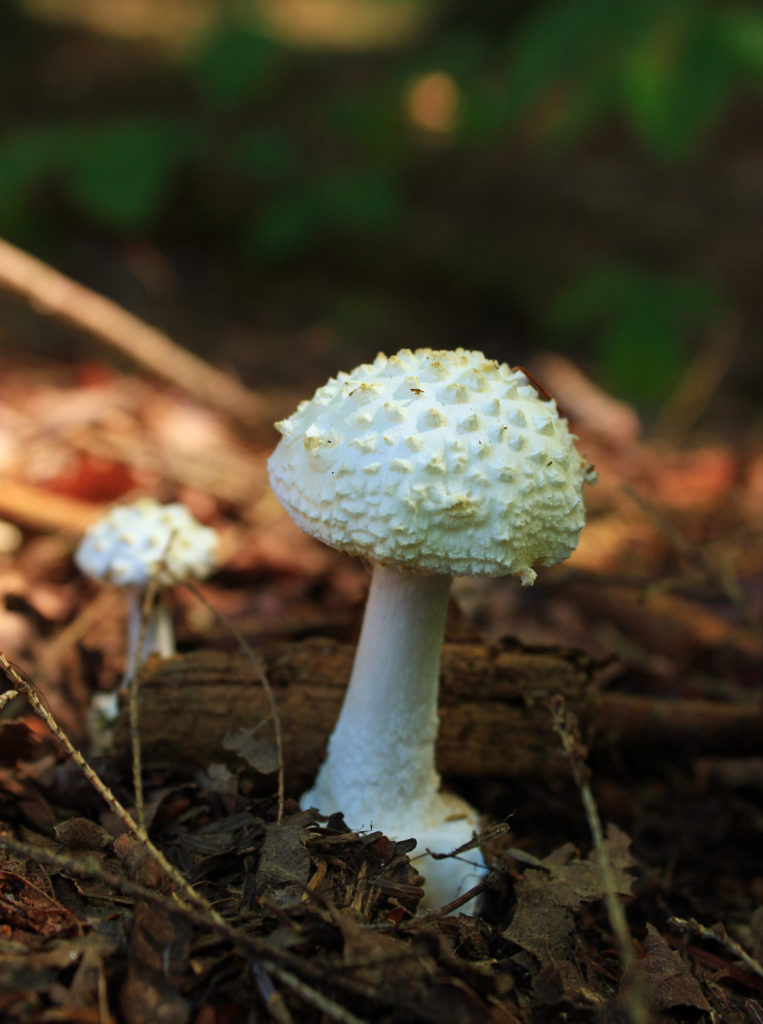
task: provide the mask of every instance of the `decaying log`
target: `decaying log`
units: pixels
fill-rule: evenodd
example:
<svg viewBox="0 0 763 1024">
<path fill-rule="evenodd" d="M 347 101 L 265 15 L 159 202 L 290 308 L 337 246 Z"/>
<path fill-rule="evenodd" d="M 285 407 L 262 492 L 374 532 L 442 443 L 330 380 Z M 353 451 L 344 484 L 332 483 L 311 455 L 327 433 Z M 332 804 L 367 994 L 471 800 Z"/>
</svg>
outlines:
<svg viewBox="0 0 763 1024">
<path fill-rule="evenodd" d="M 443 649 L 438 766 L 443 776 L 496 777 L 536 776 L 544 779 L 567 772 L 550 726 L 549 697 L 561 693 L 579 720 L 584 740 L 594 750 L 623 747 L 693 754 L 758 752 L 763 720 L 760 707 L 701 700 L 654 699 L 608 691 L 601 671 L 592 660 L 577 652 L 449 643 Z M 232 760 L 222 746 L 225 733 L 260 726 L 257 736 L 273 735 L 261 724 L 268 714 L 268 704 L 257 671 L 243 655 L 206 651 L 173 657 L 149 668 L 142 683 L 140 729 L 145 758 L 201 765 Z M 270 645 L 256 655 L 275 695 L 281 721 L 286 777 L 295 783 L 313 776 L 324 756 L 327 740 L 336 720 L 351 666 L 353 647 L 327 639 L 314 639 Z M 129 729 L 124 709 L 116 725 L 115 743 L 118 754 L 129 755 Z"/>
</svg>

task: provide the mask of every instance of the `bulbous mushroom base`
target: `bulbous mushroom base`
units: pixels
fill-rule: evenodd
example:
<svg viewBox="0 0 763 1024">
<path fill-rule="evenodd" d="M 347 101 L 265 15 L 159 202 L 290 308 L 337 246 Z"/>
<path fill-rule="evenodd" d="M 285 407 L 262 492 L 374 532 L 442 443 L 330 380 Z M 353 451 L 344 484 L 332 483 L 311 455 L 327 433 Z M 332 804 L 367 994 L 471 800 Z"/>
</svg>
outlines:
<svg viewBox="0 0 763 1024">
<path fill-rule="evenodd" d="M 426 851 L 436 854 L 449 853 L 469 842 L 478 830 L 477 812 L 466 802 L 453 794 L 439 793 L 434 799 L 425 819 L 419 823 L 409 822 L 398 823 L 395 829 L 398 834 L 389 838 L 397 839 L 415 836 L 418 843 L 412 855 L 413 865 L 425 880 L 425 893 L 422 903 L 422 909 L 439 909 L 478 884 L 488 872 L 481 849 L 475 848 L 453 857 L 435 858 Z M 478 899 L 474 898 L 459 908 L 458 912 L 472 914 L 477 910 Z"/>
<path fill-rule="evenodd" d="M 350 827 L 357 830 L 380 830 L 391 840 L 398 841 L 414 837 L 418 844 L 410 855 L 414 868 L 424 877 L 425 889 L 420 909 L 440 909 L 480 882 L 488 872 L 481 850 L 476 848 L 459 855 L 436 858 L 429 854 L 449 854 L 470 841 L 478 830 L 478 814 L 470 804 L 454 794 L 437 792 L 430 800 L 405 808 L 384 808 L 368 814 L 351 813 L 345 819 Z M 322 786 L 319 779 L 314 787 L 301 796 L 300 803 L 303 808 L 316 808 L 326 815 L 344 810 L 342 803 Z M 471 915 L 476 912 L 478 900 L 472 899 L 457 911 Z"/>
</svg>

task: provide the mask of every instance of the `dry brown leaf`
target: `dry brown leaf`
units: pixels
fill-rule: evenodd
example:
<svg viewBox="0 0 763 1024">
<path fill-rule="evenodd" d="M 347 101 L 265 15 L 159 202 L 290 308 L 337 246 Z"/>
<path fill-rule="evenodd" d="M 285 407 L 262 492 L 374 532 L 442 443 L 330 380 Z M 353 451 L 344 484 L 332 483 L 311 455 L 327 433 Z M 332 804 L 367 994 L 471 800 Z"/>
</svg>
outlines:
<svg viewBox="0 0 763 1024">
<path fill-rule="evenodd" d="M 642 961 L 650 1006 L 657 1011 L 678 1007 L 690 1007 L 709 1013 L 712 1008 L 704 996 L 699 982 L 691 973 L 679 953 L 671 949 L 666 941 L 652 924 L 647 924 L 647 936 L 644 943 L 645 957 Z"/>
<path fill-rule="evenodd" d="M 574 845 L 568 843 L 553 852 L 542 861 L 543 869 L 527 868 L 516 885 L 517 906 L 513 919 L 503 935 L 534 956 L 542 966 L 560 959 L 565 960 L 573 953 L 575 944 L 574 912 L 584 905 L 604 896 L 606 889 L 593 851 L 586 860 L 577 859 Z M 616 893 L 630 897 L 633 881 L 632 869 L 635 863 L 629 854 L 629 836 L 610 823 L 604 845 Z"/>
<path fill-rule="evenodd" d="M 234 732 L 227 732 L 223 738 L 222 743 L 223 749 L 235 752 L 249 765 L 259 773 L 268 774 L 278 769 L 278 756 L 276 748 L 272 741 L 255 736 L 255 727 L 242 728 Z"/>
<path fill-rule="evenodd" d="M 79 935 L 81 926 L 74 913 L 23 877 L 13 872 L 0 869 L 0 921 L 9 925 L 14 929 L 36 933 L 47 938 L 58 938 Z"/>
</svg>

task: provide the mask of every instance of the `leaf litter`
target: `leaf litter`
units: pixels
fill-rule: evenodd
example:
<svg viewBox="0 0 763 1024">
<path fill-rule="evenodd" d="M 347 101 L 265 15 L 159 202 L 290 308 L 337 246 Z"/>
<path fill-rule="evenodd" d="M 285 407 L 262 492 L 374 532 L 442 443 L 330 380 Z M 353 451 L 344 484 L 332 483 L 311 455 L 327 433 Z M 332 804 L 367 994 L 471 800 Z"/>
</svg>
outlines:
<svg viewBox="0 0 763 1024">
<path fill-rule="evenodd" d="M 643 1006 L 651 1021 L 754 1021 L 763 997 L 760 978 L 739 953 L 759 955 L 763 878 L 759 867 L 762 773 L 747 746 L 717 752 L 702 700 L 754 713 L 760 676 L 761 538 L 759 507 L 762 455 L 717 445 L 689 453 L 650 445 L 621 407 L 610 407 L 623 428 L 607 437 L 600 423 L 583 442 L 603 478 L 580 549 L 567 567 L 549 573 L 541 600 L 490 581 L 461 581 L 450 627 L 454 661 L 470 639 L 484 646 L 510 630 L 524 637 L 511 665 L 562 665 L 575 645 L 603 667 L 585 685 L 615 708 L 618 696 L 640 697 L 640 713 L 672 698 L 698 715 L 674 749 L 663 749 L 650 732 L 645 757 L 626 735 L 601 744 L 609 722 L 581 717 L 593 788 L 607 827 L 600 850 L 592 844 L 577 790 L 566 774 L 547 703 L 524 682 L 517 714 L 548 715 L 548 730 L 531 736 L 549 767 L 545 779 L 481 777 L 471 762 L 454 760 L 447 781 L 470 786 L 494 817 L 511 823 L 485 835 L 489 874 L 480 915 L 417 913 L 422 891 L 412 842 L 350 832 L 339 815 L 322 820 L 287 798 L 280 821 L 273 774 L 278 760 L 267 715 L 257 722 L 232 721 L 215 759 L 150 757 L 143 767 L 145 821 L 154 844 L 204 899 L 198 907 L 66 758 L 20 697 L 0 709 L 0 1021 L 19 1024 L 48 1021 L 231 1024 L 240 1021 L 538 1022 L 635 1020 L 633 979 L 626 979 L 606 905 L 601 856 L 628 916 Z M 158 385 L 109 373 L 71 375 L 64 404 L 61 385 L 37 370 L 2 381 L 3 514 L 9 525 L 0 559 L 1 641 L 41 688 L 48 709 L 79 744 L 87 743 L 87 705 L 94 690 L 114 688 L 121 672 L 123 613 L 114 601 L 96 619 L 86 617 L 95 595 L 71 573 L 71 552 L 82 525 L 107 503 L 141 493 L 186 502 L 221 532 L 226 567 L 202 591 L 249 638 L 283 642 L 276 698 L 288 702 L 293 673 L 314 669 L 319 648 L 302 645 L 320 635 L 340 644 L 354 638 L 364 583 L 362 568 L 305 540 L 286 522 L 266 492 L 263 453 L 254 451 L 221 417 Z M 236 650 L 228 631 L 190 595 L 173 595 L 181 649 Z M 91 762 L 124 806 L 133 812 L 130 767 L 108 750 Z M 694 917 L 729 928 L 687 934 L 676 922 Z M 195 683 L 193 654 L 180 654 L 178 678 Z M 288 793 L 301 791 L 286 763 Z M 150 674 L 141 701 L 150 716 Z M 670 718 L 659 726 L 670 741 Z"/>
</svg>

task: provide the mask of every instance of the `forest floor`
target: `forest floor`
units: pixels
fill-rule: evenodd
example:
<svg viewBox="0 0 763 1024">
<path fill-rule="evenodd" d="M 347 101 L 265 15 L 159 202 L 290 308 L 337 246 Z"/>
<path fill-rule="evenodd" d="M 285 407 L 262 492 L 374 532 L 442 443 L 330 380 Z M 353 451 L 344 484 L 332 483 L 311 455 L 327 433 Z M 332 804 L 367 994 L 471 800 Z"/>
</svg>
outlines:
<svg viewBox="0 0 763 1024">
<path fill-rule="evenodd" d="M 218 404 L 152 378 L 52 356 L 29 361 L 4 358 L 0 377 L 0 640 L 8 688 L 19 695 L 0 703 L 0 1020 L 9 1024 L 140 1022 L 226 1024 L 248 1021 L 535 1022 L 548 1021 L 763 1021 L 763 711 L 761 707 L 763 578 L 763 452 L 748 438 L 686 446 L 645 437 L 634 412 L 601 393 L 568 362 L 550 357 L 532 369 L 565 410 L 600 480 L 588 493 L 589 521 L 574 557 L 521 590 L 514 579 L 456 581 L 443 663 L 442 735 L 438 756 L 443 779 L 484 811 L 484 852 L 490 867 L 477 915 L 416 911 L 422 894 L 413 843 L 349 832 L 338 815 L 326 821 L 300 809 L 295 800 L 318 767 L 349 667 L 368 579 L 364 566 L 299 534 L 268 490 L 265 460 L 276 436 L 269 424 L 305 394 L 253 395 L 261 419 L 245 428 Z M 195 592 L 179 588 L 169 595 L 181 654 L 142 673 L 133 729 L 125 706 L 113 735 L 97 729 L 91 700 L 118 687 L 123 668 L 125 600 L 79 576 L 71 557 L 84 528 L 109 505 L 144 495 L 184 502 L 220 535 L 220 570 Z M 87 756 L 84 768 L 61 739 Z M 267 706 L 274 698 L 280 733 Z M 143 765 L 135 786 L 135 750 Z M 595 840 L 597 813 L 605 838 Z"/>
</svg>

